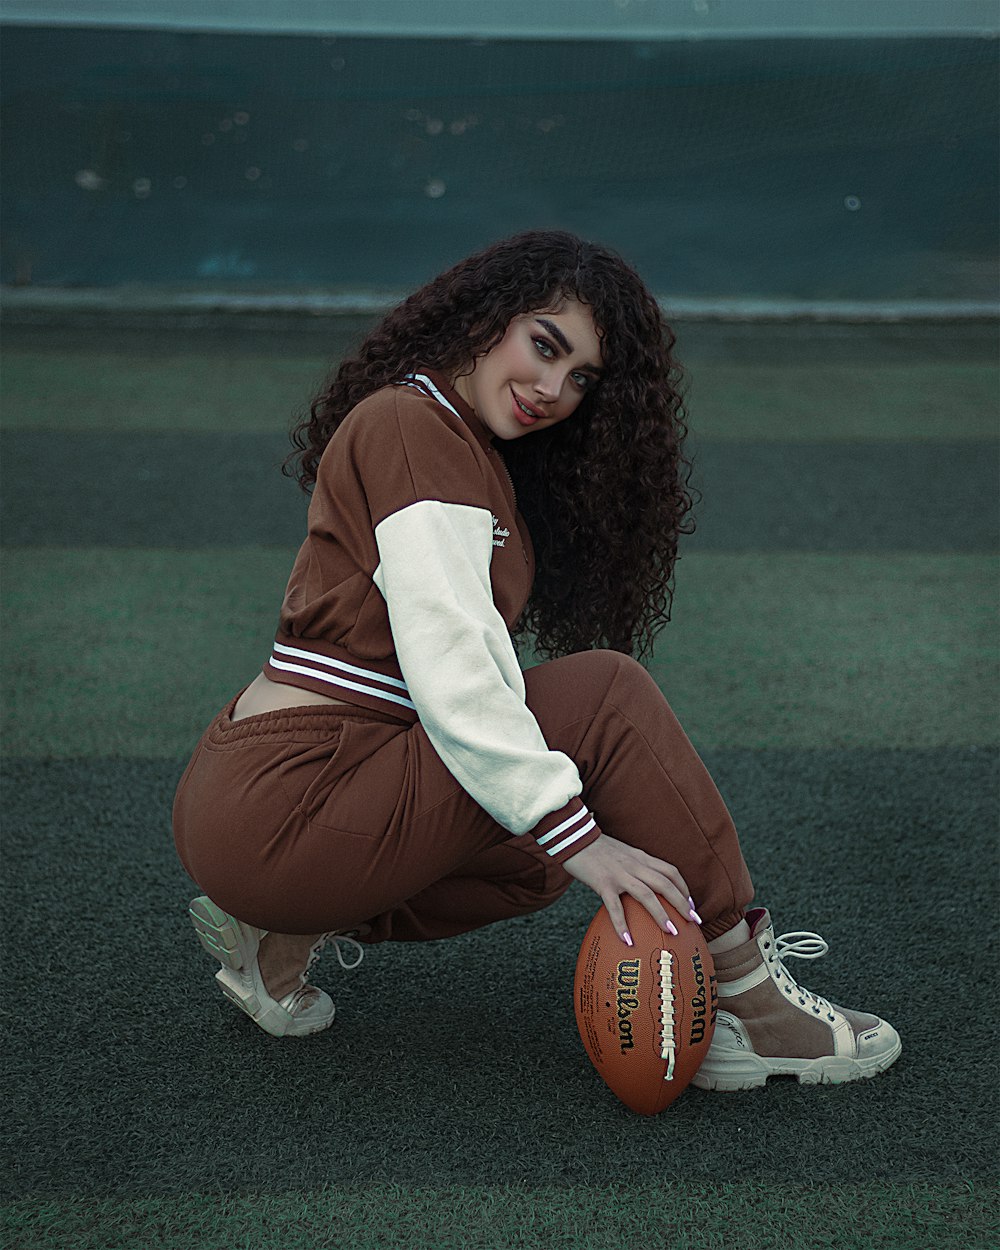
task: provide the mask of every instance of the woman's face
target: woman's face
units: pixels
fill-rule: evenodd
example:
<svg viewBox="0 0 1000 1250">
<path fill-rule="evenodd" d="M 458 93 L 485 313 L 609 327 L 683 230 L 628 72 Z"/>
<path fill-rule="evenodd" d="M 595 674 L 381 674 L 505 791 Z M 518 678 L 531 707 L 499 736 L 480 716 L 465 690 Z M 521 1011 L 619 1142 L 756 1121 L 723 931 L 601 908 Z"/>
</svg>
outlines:
<svg viewBox="0 0 1000 1250">
<path fill-rule="evenodd" d="M 602 368 L 601 344 L 589 307 L 575 300 L 567 300 L 554 309 L 520 314 L 511 321 L 502 340 L 484 356 L 477 359 L 473 371 L 457 377 L 455 388 L 497 438 L 510 440 L 548 428 L 570 416 L 590 389 L 597 385 Z"/>
</svg>

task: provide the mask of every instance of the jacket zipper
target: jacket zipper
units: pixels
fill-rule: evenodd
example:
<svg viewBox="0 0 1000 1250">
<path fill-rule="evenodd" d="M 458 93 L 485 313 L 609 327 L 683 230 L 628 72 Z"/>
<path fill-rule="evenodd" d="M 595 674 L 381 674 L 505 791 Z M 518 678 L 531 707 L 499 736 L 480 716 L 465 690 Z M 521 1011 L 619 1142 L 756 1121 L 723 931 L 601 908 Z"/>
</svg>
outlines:
<svg viewBox="0 0 1000 1250">
<path fill-rule="evenodd" d="M 516 510 L 517 502 L 516 490 L 511 475 L 502 455 L 494 448 L 489 448 L 499 461 L 503 469 L 510 487 Z"/>
</svg>

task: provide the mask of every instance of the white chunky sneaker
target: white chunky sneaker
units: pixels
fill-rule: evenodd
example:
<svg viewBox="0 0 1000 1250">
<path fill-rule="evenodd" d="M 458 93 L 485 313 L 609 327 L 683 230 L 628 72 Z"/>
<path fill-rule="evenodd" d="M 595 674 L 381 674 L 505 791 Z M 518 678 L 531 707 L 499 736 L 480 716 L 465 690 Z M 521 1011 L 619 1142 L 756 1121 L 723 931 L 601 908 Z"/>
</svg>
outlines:
<svg viewBox="0 0 1000 1250">
<path fill-rule="evenodd" d="M 202 946 L 224 965 L 215 976 L 226 996 L 264 1030 L 275 1037 L 304 1036 L 326 1029 L 334 1021 L 335 1006 L 327 993 L 308 984 L 308 973 L 327 941 L 333 942 L 338 960 L 343 968 L 356 968 L 364 957 L 364 950 L 360 943 L 343 934 L 325 934 L 313 947 L 307 964 L 300 977 L 300 986 L 278 1001 L 268 994 L 261 976 L 257 958 L 260 943 L 267 932 L 239 920 L 227 913 L 205 895 L 192 901 L 188 910 Z M 340 948 L 341 941 L 356 947 L 357 957 L 352 963 L 346 962 Z"/>
<path fill-rule="evenodd" d="M 845 1010 L 799 986 L 783 964 L 783 958 L 817 959 L 828 952 L 828 944 L 816 933 L 794 932 L 775 938 L 768 911 L 758 907 L 745 916 L 751 931 L 750 940 L 715 957 L 719 1007 L 715 1032 L 707 1055 L 692 1084 L 707 1090 L 743 1090 L 761 1086 L 773 1075 L 793 1075 L 803 1084 L 836 1084 L 871 1077 L 887 1069 L 900 1055 L 902 1046 L 895 1028 L 877 1016 Z"/>
</svg>

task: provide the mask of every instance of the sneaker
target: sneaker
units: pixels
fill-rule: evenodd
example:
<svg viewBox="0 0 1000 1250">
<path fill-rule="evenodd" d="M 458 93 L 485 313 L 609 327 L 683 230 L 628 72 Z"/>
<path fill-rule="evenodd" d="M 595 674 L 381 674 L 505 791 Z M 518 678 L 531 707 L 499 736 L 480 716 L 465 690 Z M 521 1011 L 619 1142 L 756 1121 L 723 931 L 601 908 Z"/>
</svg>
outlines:
<svg viewBox="0 0 1000 1250">
<path fill-rule="evenodd" d="M 267 931 L 242 922 L 224 911 L 204 895 L 192 901 L 189 911 L 197 935 L 204 948 L 224 965 L 215 975 L 224 994 L 266 1032 L 275 1037 L 304 1036 L 326 1029 L 333 1022 L 335 1011 L 334 1003 L 326 993 L 308 984 L 308 973 L 328 940 L 334 942 L 338 960 L 343 968 L 358 967 L 364 957 L 364 949 L 354 939 L 342 934 L 325 934 L 314 946 L 297 988 L 278 1001 L 268 994 L 259 970 L 257 958 L 260 943 Z M 347 964 L 340 949 L 340 942 L 348 942 L 357 949 L 357 959 Z"/>
<path fill-rule="evenodd" d="M 787 956 L 815 960 L 828 952 L 828 945 L 817 933 L 792 932 L 775 939 L 768 911 L 760 907 L 746 913 L 752 936 L 747 942 L 715 957 L 720 1008 L 710 1049 L 692 1084 L 707 1090 L 742 1090 L 761 1086 L 773 1075 L 794 1075 L 802 1084 L 837 1084 L 874 1076 L 893 1064 L 903 1049 L 896 1029 L 877 1016 L 845 1010 L 799 986 L 782 962 Z"/>
</svg>

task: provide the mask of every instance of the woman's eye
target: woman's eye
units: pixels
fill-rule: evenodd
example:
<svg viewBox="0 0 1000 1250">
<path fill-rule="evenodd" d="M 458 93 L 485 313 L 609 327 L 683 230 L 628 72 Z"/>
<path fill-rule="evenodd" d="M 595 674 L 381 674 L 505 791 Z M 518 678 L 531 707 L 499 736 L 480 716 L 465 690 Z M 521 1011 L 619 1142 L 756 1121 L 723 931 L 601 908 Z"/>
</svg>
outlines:
<svg viewBox="0 0 1000 1250">
<path fill-rule="evenodd" d="M 548 340 L 538 337 L 533 337 L 532 341 L 543 358 L 547 360 L 556 359 L 557 353 L 554 347 Z M 577 387 L 582 390 L 588 390 L 594 385 L 595 381 L 590 375 L 575 371 L 569 375 Z"/>
</svg>

